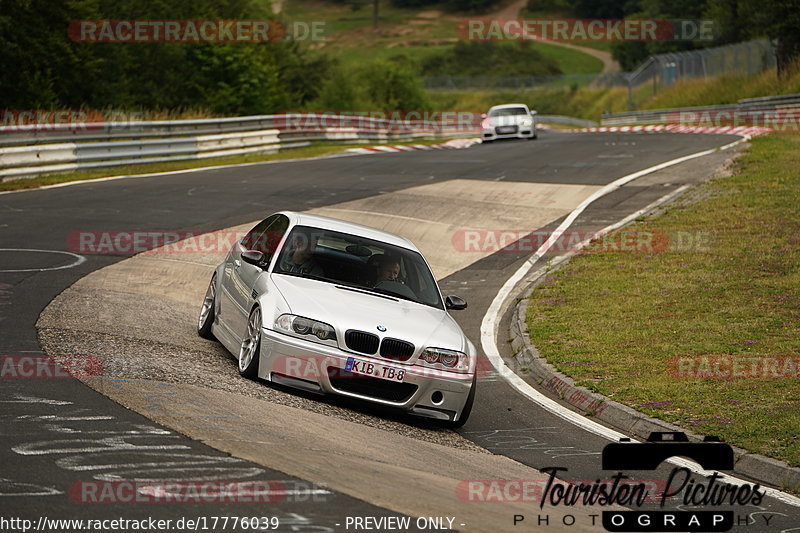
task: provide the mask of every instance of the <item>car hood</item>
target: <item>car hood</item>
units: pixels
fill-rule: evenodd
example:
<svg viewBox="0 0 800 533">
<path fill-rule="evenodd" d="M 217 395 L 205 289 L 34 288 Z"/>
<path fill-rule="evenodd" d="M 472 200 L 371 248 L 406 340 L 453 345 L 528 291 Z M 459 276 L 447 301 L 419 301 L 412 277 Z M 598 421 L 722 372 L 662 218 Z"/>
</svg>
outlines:
<svg viewBox="0 0 800 533">
<path fill-rule="evenodd" d="M 284 298 L 292 314 L 325 322 L 334 326 L 341 344 L 346 330 L 355 329 L 376 334 L 381 338 L 388 337 L 404 340 L 415 344 L 415 355 L 427 346 L 467 351 L 466 340 L 459 326 L 446 311 L 401 299 L 389 299 L 376 295 L 347 289 L 340 285 L 301 277 L 272 274 L 271 278 L 274 285 Z M 379 332 L 378 326 L 386 327 L 386 332 Z"/>
</svg>

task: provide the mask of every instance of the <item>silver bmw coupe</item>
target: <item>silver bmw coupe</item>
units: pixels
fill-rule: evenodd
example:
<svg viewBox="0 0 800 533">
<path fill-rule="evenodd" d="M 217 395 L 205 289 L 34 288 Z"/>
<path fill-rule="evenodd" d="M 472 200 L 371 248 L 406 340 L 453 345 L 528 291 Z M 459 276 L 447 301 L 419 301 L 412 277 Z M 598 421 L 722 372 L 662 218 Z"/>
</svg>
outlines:
<svg viewBox="0 0 800 533">
<path fill-rule="evenodd" d="M 217 339 L 238 358 L 239 374 L 318 393 L 345 396 L 401 409 L 415 415 L 439 420 L 444 426 L 459 427 L 467 421 L 475 398 L 477 350 L 447 311 L 466 308 L 466 302 L 457 296 L 443 297 L 426 261 L 413 243 L 399 236 L 357 224 L 305 213 L 279 212 L 260 222 L 232 247 L 224 262 L 216 267 L 202 305 L 198 325 L 199 336 Z"/>
</svg>

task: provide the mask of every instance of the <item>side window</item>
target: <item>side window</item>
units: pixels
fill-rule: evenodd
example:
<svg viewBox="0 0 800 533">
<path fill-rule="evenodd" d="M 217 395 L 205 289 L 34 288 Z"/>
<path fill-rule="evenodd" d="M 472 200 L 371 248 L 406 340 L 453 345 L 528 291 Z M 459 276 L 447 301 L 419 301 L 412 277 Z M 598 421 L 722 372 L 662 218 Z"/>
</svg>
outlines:
<svg viewBox="0 0 800 533">
<path fill-rule="evenodd" d="M 258 237 L 264 233 L 264 231 L 281 215 L 272 215 L 259 223 L 247 233 L 247 234 L 242 240 L 242 246 L 248 250 L 255 250 L 255 244 L 258 240 Z"/>
<path fill-rule="evenodd" d="M 287 230 L 289 225 L 289 219 L 284 215 L 279 214 L 269 218 L 273 220 L 271 222 L 251 243 L 251 249 L 265 253 L 266 258 L 270 258 L 275 253 L 280 242 Z"/>
</svg>

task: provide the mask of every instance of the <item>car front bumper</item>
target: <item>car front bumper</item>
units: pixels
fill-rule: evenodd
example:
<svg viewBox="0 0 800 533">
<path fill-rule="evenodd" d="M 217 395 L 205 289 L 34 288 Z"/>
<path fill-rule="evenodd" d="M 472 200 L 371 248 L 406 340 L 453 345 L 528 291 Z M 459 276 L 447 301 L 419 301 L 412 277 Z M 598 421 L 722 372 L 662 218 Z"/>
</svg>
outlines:
<svg viewBox="0 0 800 533">
<path fill-rule="evenodd" d="M 536 128 L 534 124 L 530 126 L 517 126 L 514 131 L 508 132 L 498 133 L 498 128 L 503 132 L 502 127 L 487 128 L 482 131 L 481 138 L 485 141 L 492 141 L 500 139 L 526 139 L 534 137 L 536 134 Z"/>
<path fill-rule="evenodd" d="M 309 341 L 262 328 L 261 355 L 258 374 L 263 379 L 314 392 L 351 397 L 404 410 L 415 415 L 442 420 L 457 420 L 463 410 L 473 383 L 473 375 L 452 372 L 406 363 L 397 362 L 379 357 L 343 351 L 337 347 Z M 356 360 L 358 366 L 373 365 L 378 370 L 397 376 L 399 372 L 403 372 L 402 383 L 395 381 L 348 371 L 348 360 L 350 365 Z"/>
</svg>

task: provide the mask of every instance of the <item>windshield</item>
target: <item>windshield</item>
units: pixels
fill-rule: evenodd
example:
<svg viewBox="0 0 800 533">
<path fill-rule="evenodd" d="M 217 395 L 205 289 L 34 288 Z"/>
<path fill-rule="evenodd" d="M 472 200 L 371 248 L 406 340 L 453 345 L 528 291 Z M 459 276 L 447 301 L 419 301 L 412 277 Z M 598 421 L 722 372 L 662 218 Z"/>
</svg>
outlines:
<svg viewBox="0 0 800 533">
<path fill-rule="evenodd" d="M 310 278 L 439 308 L 443 307 L 437 284 L 428 266 L 420 254 L 414 251 L 366 238 L 349 234 L 305 226 L 295 226 L 287 238 L 275 267 L 274 273 Z"/>
<path fill-rule="evenodd" d="M 527 115 L 530 113 L 523 107 L 514 107 L 510 108 L 503 108 L 490 110 L 488 114 L 491 117 L 511 116 L 520 115 Z"/>
</svg>

